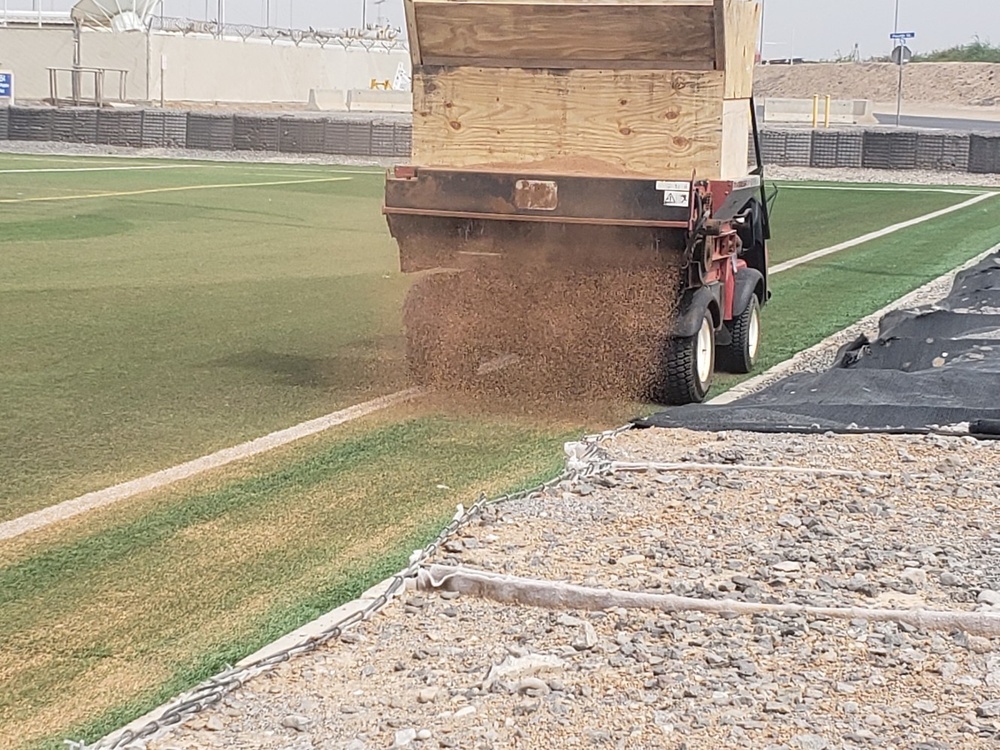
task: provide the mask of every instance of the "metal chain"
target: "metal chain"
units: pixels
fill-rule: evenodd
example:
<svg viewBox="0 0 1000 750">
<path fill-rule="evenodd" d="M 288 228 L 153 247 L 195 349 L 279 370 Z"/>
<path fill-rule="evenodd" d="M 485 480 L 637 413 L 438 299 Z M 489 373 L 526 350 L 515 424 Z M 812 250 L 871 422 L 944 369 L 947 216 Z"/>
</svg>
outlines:
<svg viewBox="0 0 1000 750">
<path fill-rule="evenodd" d="M 467 511 L 460 505 L 454 518 L 433 541 L 421 550 L 415 551 L 405 569 L 391 578 L 388 588 L 366 607 L 346 617 L 322 632 L 296 645 L 241 667 L 232 667 L 215 676 L 182 697 L 159 716 L 135 731 L 123 730 L 91 745 L 73 740 L 65 740 L 68 750 L 122 750 L 131 744 L 146 740 L 163 730 L 179 724 L 222 701 L 225 696 L 241 687 L 244 683 L 296 657 L 308 654 L 339 638 L 350 628 L 373 617 L 404 591 L 408 579 L 415 577 L 420 568 L 459 530 L 479 516 L 485 508 L 538 497 L 566 482 L 578 482 L 597 475 L 609 473 L 611 462 L 602 455 L 601 444 L 633 428 L 631 423 L 619 428 L 583 438 L 579 443 L 566 443 L 567 462 L 565 470 L 553 479 L 536 487 L 491 498 L 482 494 Z"/>
</svg>

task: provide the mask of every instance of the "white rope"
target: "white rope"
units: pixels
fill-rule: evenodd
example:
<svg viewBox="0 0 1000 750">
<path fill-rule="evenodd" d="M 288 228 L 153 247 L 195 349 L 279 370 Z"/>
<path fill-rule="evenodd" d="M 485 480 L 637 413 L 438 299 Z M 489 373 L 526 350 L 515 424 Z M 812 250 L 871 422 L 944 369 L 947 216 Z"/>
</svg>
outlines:
<svg viewBox="0 0 1000 750">
<path fill-rule="evenodd" d="M 507 604 L 516 604 L 554 610 L 603 611 L 615 608 L 653 610 L 669 613 L 698 612 L 709 614 L 764 615 L 801 615 L 834 619 L 901 623 L 926 631 L 960 631 L 989 638 L 1000 637 L 1000 614 L 913 609 L 908 610 L 825 607 L 790 604 L 771 604 L 725 600 L 707 600 L 670 595 L 660 595 L 583 587 L 570 584 L 502 575 L 458 567 L 433 565 L 418 571 L 415 588 L 423 591 L 446 590 Z"/>
</svg>

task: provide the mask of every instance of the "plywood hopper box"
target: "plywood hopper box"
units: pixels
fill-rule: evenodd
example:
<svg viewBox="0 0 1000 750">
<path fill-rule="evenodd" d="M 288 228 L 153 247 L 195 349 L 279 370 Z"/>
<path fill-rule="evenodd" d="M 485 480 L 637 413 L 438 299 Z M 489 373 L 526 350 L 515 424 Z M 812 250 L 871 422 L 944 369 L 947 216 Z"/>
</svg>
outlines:
<svg viewBox="0 0 1000 750">
<path fill-rule="evenodd" d="M 480 367 L 514 356 L 532 374 L 535 362 L 583 362 L 571 381 L 603 382 L 610 374 L 624 394 L 662 403 L 692 403 L 707 397 L 716 366 L 743 374 L 754 368 L 760 337 L 760 308 L 768 299 L 766 243 L 769 233 L 762 167 L 748 168 L 748 133 L 759 143 L 752 111 L 752 81 L 760 5 L 750 0 L 404 0 L 413 62 L 413 162 L 397 166 L 387 175 L 384 211 L 405 273 L 432 272 L 413 285 L 404 308 L 407 359 L 414 382 L 438 388 L 481 383 Z"/>
<path fill-rule="evenodd" d="M 413 162 L 418 165 L 454 168 L 536 165 L 546 171 L 682 178 L 724 179 L 745 176 L 753 70 L 761 6 L 749 0 L 406 0 L 407 24 L 413 62 Z"/>
</svg>

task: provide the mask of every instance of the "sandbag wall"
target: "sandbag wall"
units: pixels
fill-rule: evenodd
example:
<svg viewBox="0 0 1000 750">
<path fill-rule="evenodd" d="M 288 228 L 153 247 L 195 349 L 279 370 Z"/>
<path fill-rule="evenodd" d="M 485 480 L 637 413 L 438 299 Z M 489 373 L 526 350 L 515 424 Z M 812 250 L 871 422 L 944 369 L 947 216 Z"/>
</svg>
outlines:
<svg viewBox="0 0 1000 750">
<path fill-rule="evenodd" d="M 14 107 L 0 109 L 0 139 L 95 144 L 130 147 L 318 154 L 405 160 L 411 155 L 412 129 L 406 118 L 352 118 L 187 112 L 155 109 L 132 110 L 59 109 Z M 768 129 L 761 132 L 761 146 L 764 164 L 786 167 L 908 169 L 1000 174 L 1000 133 L 993 135 L 925 131 Z M 753 162 L 753 143 L 749 148 Z"/>
<path fill-rule="evenodd" d="M 764 130 L 761 134 L 762 159 L 765 165 L 822 168 L 850 168 L 945 171 L 979 173 L 1000 173 L 1000 132 L 993 136 L 964 133 L 905 130 L 900 131 L 848 129 L 842 130 Z M 751 142 L 751 163 L 753 158 Z"/>
<path fill-rule="evenodd" d="M 13 107 L 0 109 L 0 140 L 40 141 L 151 148 L 176 148 L 223 151 L 264 151 L 303 154 L 318 154 L 381 158 L 409 158 L 411 147 L 411 127 L 409 123 L 382 119 L 339 119 L 324 117 L 224 114 L 147 109 L 123 110 L 67 109 Z"/>
</svg>

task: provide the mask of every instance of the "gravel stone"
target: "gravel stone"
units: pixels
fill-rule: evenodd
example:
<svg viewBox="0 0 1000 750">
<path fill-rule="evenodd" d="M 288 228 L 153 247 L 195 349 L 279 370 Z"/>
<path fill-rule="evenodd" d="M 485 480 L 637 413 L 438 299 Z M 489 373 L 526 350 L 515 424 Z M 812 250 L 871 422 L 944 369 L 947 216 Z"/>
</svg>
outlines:
<svg viewBox="0 0 1000 750">
<path fill-rule="evenodd" d="M 991 607 L 1000 607 L 1000 591 L 984 590 L 979 593 L 977 600 L 978 602 Z"/>
<path fill-rule="evenodd" d="M 976 711 L 977 716 L 985 718 L 993 718 L 1000 717 L 1000 700 L 995 700 L 980 704 Z"/>
<path fill-rule="evenodd" d="M 417 730 L 412 728 L 398 730 L 395 734 L 394 744 L 393 746 L 397 748 L 408 747 L 417 737 Z"/>
<path fill-rule="evenodd" d="M 292 714 L 285 717 L 281 722 L 282 726 L 291 729 L 301 732 L 308 731 L 313 723 L 313 721 L 307 717 L 295 714 Z"/>
</svg>

